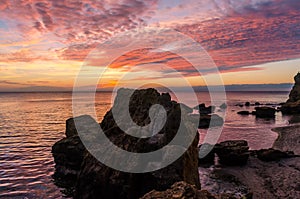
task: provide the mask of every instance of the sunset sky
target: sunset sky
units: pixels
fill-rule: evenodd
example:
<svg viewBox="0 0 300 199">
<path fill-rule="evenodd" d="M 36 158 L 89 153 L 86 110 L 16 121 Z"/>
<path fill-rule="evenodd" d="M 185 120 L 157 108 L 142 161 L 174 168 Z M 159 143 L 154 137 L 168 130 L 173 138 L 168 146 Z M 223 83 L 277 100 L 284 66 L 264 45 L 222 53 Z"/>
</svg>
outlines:
<svg viewBox="0 0 300 199">
<path fill-rule="evenodd" d="M 269 84 L 292 83 L 293 77 L 300 69 L 300 0 L 160 0 L 35 0 L 1 0 L 0 9 L 0 91 L 33 90 L 67 90 L 73 87 L 74 81 L 88 54 L 97 47 L 101 49 L 101 43 L 121 33 L 138 28 L 149 27 L 171 28 L 184 34 L 198 42 L 208 53 L 218 67 L 225 84 Z M 137 73 L 131 84 L 146 83 L 155 83 L 157 78 L 163 79 L 172 86 L 177 87 L 181 86 L 176 76 L 172 75 L 161 65 L 167 65 L 182 73 L 194 86 L 204 85 L 204 82 L 194 80 L 195 74 L 189 70 L 189 66 L 182 60 L 167 52 L 160 54 L 153 54 L 145 49 L 138 49 L 133 52 L 126 52 L 110 66 L 109 75 L 102 86 L 106 88 L 114 87 L 118 83 L 119 77 L 131 71 L 124 70 L 140 64 L 151 64 L 151 66 Z M 105 66 L 93 63 L 92 67 L 105 67 Z M 215 75 L 208 72 L 206 75 Z M 147 55 L 147 59 L 142 56 Z"/>
</svg>

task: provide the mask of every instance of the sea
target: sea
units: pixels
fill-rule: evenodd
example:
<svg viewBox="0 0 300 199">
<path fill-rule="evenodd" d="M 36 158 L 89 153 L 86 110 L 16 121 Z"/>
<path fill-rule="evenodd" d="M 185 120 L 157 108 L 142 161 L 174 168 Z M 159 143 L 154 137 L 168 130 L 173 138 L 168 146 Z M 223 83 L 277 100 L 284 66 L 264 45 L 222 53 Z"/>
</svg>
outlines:
<svg viewBox="0 0 300 199">
<path fill-rule="evenodd" d="M 57 187 L 54 183 L 52 176 L 54 172 L 54 162 L 51 152 L 51 148 L 53 144 L 65 136 L 65 121 L 69 118 L 74 116 L 73 106 L 72 93 L 68 92 L 51 92 L 47 93 L 0 93 L 0 198 L 65 198 L 61 188 Z M 218 141 L 219 142 L 226 140 L 247 140 L 251 149 L 255 149 L 268 148 L 272 146 L 278 135 L 270 129 L 272 128 L 289 125 L 289 117 L 277 112 L 275 119 L 258 119 L 252 115 L 246 116 L 238 115 L 237 112 L 243 110 L 254 111 L 254 106 L 246 107 L 235 106 L 238 104 L 243 104 L 248 101 L 251 103 L 259 102 L 276 108 L 278 104 L 287 100 L 288 96 L 288 92 L 227 92 L 225 98 L 228 106 L 226 112 L 225 123 Z M 97 92 L 95 95 L 95 103 L 91 106 L 85 104 L 85 93 L 79 99 L 83 102 L 79 112 L 85 114 L 96 115 L 96 119 L 99 123 L 105 114 L 110 108 L 113 102 L 113 98 L 114 94 L 107 92 Z M 211 97 L 209 93 L 205 92 L 198 92 L 196 95 L 199 103 L 211 104 Z M 180 93 L 181 99 L 184 98 L 184 102 L 191 107 L 197 106 L 197 102 L 193 101 L 190 93 Z M 204 130 L 199 130 L 200 136 L 200 141 L 202 143 L 207 132 Z M 176 94 L 172 94 L 172 99 L 179 99 Z"/>
</svg>

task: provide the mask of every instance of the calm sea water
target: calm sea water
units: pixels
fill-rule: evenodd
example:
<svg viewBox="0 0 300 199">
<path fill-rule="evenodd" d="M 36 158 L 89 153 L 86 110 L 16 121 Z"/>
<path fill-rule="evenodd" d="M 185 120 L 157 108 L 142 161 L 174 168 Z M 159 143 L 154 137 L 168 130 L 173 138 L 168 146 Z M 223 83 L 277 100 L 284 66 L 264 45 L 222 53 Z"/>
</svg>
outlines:
<svg viewBox="0 0 300 199">
<path fill-rule="evenodd" d="M 0 96 L 0 197 L 7 198 L 62 198 L 63 196 L 59 188 L 54 185 L 51 175 L 54 173 L 54 164 L 51 152 L 51 146 L 57 141 L 64 137 L 65 124 L 65 120 L 73 116 L 72 111 L 72 93 L 2 93 Z M 230 139 L 246 139 L 252 149 L 266 148 L 271 147 L 274 141 L 277 137 L 277 134 L 271 131 L 271 128 L 288 124 L 288 117 L 283 117 L 281 113 L 277 113 L 275 120 L 269 120 L 257 119 L 253 116 L 239 116 L 236 112 L 240 110 L 248 110 L 252 111 L 253 107 L 245 108 L 236 107 L 235 104 L 247 102 L 278 103 L 286 101 L 288 93 L 284 92 L 272 92 L 268 93 L 256 92 L 227 92 L 227 101 L 228 105 L 225 125 L 219 141 Z M 96 93 L 96 108 L 95 109 L 99 123 L 106 112 L 111 106 L 111 93 Z M 198 93 L 198 100 L 209 105 L 210 99 L 208 93 Z M 195 106 L 194 101 L 190 100 L 190 94 L 186 93 L 179 94 L 185 98 L 185 103 L 190 106 Z M 82 113 L 92 114 L 91 109 L 83 103 L 80 107 Z M 200 133 L 202 141 L 206 131 L 201 130 Z M 81 100 L 84 102 L 86 96 L 82 95 Z"/>
</svg>

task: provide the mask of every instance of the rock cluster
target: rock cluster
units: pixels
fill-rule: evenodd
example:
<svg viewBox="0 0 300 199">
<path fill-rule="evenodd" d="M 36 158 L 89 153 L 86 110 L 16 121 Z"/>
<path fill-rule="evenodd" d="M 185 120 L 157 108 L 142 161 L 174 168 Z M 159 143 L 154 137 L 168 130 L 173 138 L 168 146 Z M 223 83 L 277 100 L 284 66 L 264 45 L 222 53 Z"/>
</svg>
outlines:
<svg viewBox="0 0 300 199">
<path fill-rule="evenodd" d="M 283 114 L 300 114 L 300 73 L 297 73 L 297 74 L 294 78 L 295 83 L 289 95 L 289 98 L 286 103 L 281 106 L 281 110 Z"/>
<path fill-rule="evenodd" d="M 164 191 L 158 191 L 154 190 L 141 197 L 141 199 L 237 199 L 236 197 L 230 194 L 226 194 L 226 193 L 218 195 L 213 195 L 208 192 L 209 191 L 203 190 L 198 190 L 195 186 L 188 184 L 185 182 L 177 182 L 171 186 L 171 188 Z"/>
<path fill-rule="evenodd" d="M 135 91 L 128 89 L 120 89 L 117 94 L 114 104 L 111 110 L 107 112 L 103 120 L 100 125 L 108 139 L 118 147 L 131 152 L 145 153 L 157 150 L 169 144 L 176 134 L 180 124 L 185 132 L 185 136 L 194 136 L 192 144 L 180 158 L 165 168 L 152 172 L 144 173 L 140 174 L 128 173 L 115 170 L 103 164 L 85 150 L 78 138 L 76 131 L 79 128 L 88 134 L 92 131 L 93 126 L 98 125 L 94 119 L 86 121 L 87 116 L 72 119 L 67 121 L 67 137 L 55 144 L 52 151 L 56 164 L 56 168 L 64 167 L 67 171 L 75 160 L 74 174 L 77 174 L 77 178 L 74 198 L 126 198 L 138 198 L 152 190 L 164 190 L 171 187 L 175 182 L 184 181 L 195 186 L 198 190 L 200 187 L 198 172 L 198 150 L 197 146 L 199 140 L 195 124 L 184 119 L 187 115 L 186 111 L 181 111 L 180 106 L 177 102 L 172 101 L 169 94 L 160 94 L 154 89 L 144 89 Z M 115 120 L 112 112 L 113 108 L 117 108 L 124 103 L 124 99 L 129 95 L 131 95 L 129 103 L 129 112 L 132 119 L 138 126 L 145 126 L 151 123 L 149 115 L 150 106 L 157 104 L 163 106 L 166 111 L 166 122 L 162 129 L 155 135 L 149 138 L 140 138 L 134 137 L 123 132 L 118 126 Z M 165 157 L 163 153 L 155 162 L 150 162 L 147 164 L 159 164 Z M 124 118 L 125 111 L 119 110 L 120 118 Z M 176 153 L 170 145 L 169 153 Z M 127 128 L 126 124 L 121 119 L 120 123 Z M 76 120 L 76 128 L 74 126 L 74 120 Z M 72 139 L 76 139 L 76 142 L 72 143 Z M 136 162 L 132 161 L 133 167 Z M 70 148 L 71 152 L 65 149 Z M 101 147 L 95 146 L 96 149 Z M 183 141 L 186 138 L 182 137 Z"/>
</svg>

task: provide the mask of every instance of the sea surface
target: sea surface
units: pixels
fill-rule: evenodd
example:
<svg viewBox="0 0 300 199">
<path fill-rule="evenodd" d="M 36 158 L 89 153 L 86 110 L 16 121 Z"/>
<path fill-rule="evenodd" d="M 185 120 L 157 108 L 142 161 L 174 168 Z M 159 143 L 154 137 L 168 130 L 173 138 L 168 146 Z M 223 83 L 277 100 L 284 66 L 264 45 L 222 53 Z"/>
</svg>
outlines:
<svg viewBox="0 0 300 199">
<path fill-rule="evenodd" d="M 52 176 L 54 172 L 54 164 L 51 152 L 52 145 L 59 140 L 64 137 L 65 125 L 65 120 L 73 116 L 72 105 L 72 93 L 0 93 L 0 198 L 63 198 L 61 191 L 53 182 Z M 240 103 L 244 103 L 248 101 L 252 103 L 258 102 L 266 104 L 277 104 L 286 101 L 288 94 L 287 92 L 227 92 L 226 98 L 228 106 L 225 119 L 226 121 L 221 135 L 219 141 L 234 139 L 244 139 L 248 141 L 251 149 L 270 148 L 277 137 L 276 133 L 271 131 L 271 128 L 288 125 L 289 118 L 278 112 L 274 120 L 258 119 L 251 115 L 247 116 L 238 115 L 237 112 L 241 110 L 247 110 L 252 111 L 255 107 L 240 107 L 235 105 Z M 78 106 L 81 113 L 92 114 L 96 113 L 97 117 L 96 119 L 100 122 L 106 112 L 110 109 L 112 102 L 112 97 L 111 93 L 104 93 L 96 93 L 95 100 L 95 108 L 85 104 L 85 94 L 78 98 L 77 101 L 82 101 L 82 105 Z M 197 95 L 198 100 L 203 103 L 210 104 L 210 94 L 200 91 Z M 184 103 L 192 107 L 196 105 L 194 101 L 189 93 L 180 93 L 181 98 L 185 98 Z M 201 142 L 202 142 L 207 131 L 200 130 Z M 172 95 L 172 99 L 180 98 Z"/>
</svg>

